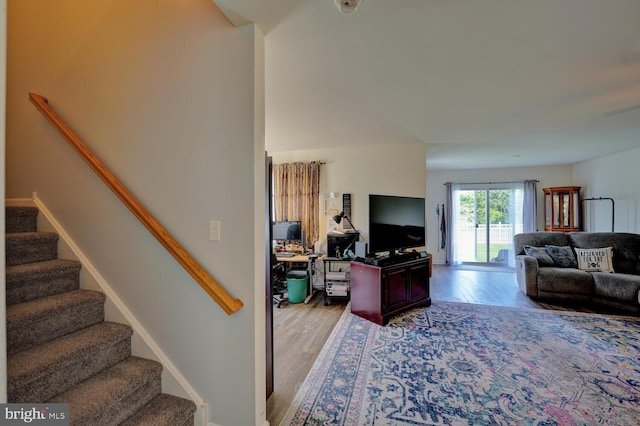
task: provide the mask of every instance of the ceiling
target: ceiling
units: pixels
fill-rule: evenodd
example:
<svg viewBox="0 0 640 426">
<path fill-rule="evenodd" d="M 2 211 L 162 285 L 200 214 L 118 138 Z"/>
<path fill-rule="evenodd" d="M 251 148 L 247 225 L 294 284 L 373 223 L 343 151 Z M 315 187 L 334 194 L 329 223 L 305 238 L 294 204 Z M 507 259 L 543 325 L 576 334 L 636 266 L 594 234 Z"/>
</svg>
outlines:
<svg viewBox="0 0 640 426">
<path fill-rule="evenodd" d="M 355 14 L 342 15 L 331 0 L 214 0 L 236 25 L 255 21 L 265 34 L 266 146 L 269 152 L 328 148 L 352 145 L 426 143 L 428 169 L 488 168 L 572 164 L 640 146 L 640 0 L 363 0 Z"/>
</svg>

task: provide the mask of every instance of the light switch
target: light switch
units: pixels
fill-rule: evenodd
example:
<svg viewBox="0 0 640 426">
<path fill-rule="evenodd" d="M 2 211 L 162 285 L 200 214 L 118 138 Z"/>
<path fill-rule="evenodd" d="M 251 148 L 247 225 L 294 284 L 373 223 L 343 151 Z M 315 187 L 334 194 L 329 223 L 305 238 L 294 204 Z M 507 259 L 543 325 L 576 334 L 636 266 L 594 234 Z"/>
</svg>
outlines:
<svg viewBox="0 0 640 426">
<path fill-rule="evenodd" d="M 210 240 L 213 241 L 219 241 L 221 240 L 221 236 L 220 232 L 221 224 L 219 220 L 211 220 L 210 223 Z"/>
</svg>

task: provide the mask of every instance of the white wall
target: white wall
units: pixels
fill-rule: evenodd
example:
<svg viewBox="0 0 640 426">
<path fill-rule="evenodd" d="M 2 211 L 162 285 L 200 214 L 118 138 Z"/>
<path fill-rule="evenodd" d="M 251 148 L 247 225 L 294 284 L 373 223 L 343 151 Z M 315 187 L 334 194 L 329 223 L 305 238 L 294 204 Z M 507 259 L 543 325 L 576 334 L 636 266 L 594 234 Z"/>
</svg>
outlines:
<svg viewBox="0 0 640 426">
<path fill-rule="evenodd" d="M 426 198 L 427 220 L 427 250 L 432 254 L 434 264 L 445 264 L 445 251 L 439 248 L 440 236 L 438 218 L 435 206 L 445 204 L 445 209 L 450 208 L 446 204 L 446 193 L 444 184 L 448 182 L 469 183 L 504 182 L 530 180 L 540 180 L 537 184 L 538 192 L 537 220 L 539 229 L 543 231 L 543 197 L 542 188 L 557 186 L 572 185 L 572 166 L 556 166 L 492 169 L 431 170 L 427 172 L 427 194 Z"/>
<path fill-rule="evenodd" d="M 35 191 L 167 354 L 205 400 L 211 404 L 210 421 L 225 426 L 253 424 L 264 418 L 263 383 L 256 383 L 256 366 L 265 347 L 256 348 L 256 304 L 265 302 L 257 299 L 255 266 L 264 263 L 263 249 L 253 249 L 261 222 L 255 219 L 262 206 L 255 203 L 259 190 L 254 186 L 263 178 L 254 176 L 257 160 L 264 152 L 263 138 L 253 126 L 263 109 L 253 107 L 261 76 L 255 77 L 256 37 L 253 26 L 234 28 L 210 0 L 107 0 L 80 2 L 73 0 L 21 0 L 10 3 L 8 24 L 7 159 L 7 197 L 28 197 Z M 244 301 L 244 309 L 228 317 L 120 203 L 26 100 L 29 90 L 49 97 L 50 104 L 145 206 L 231 295 Z M 209 241 L 208 225 L 211 218 L 222 221 L 222 242 Z"/>
<path fill-rule="evenodd" d="M 426 173 L 425 168 L 426 156 L 425 158 L 426 147 L 423 143 L 416 144 L 401 144 L 373 146 L 365 148 L 349 146 L 338 149 L 281 152 L 271 153 L 274 164 L 302 161 L 321 161 L 326 163 L 321 168 L 320 201 L 321 215 L 320 236 L 326 237 L 328 219 L 341 211 L 343 193 L 351 193 L 352 214 L 350 218 L 354 225 L 362 234 L 361 241 L 368 241 L 368 195 L 373 194 L 424 197 Z M 325 213 L 325 203 L 324 194 L 330 192 L 339 194 L 334 203 L 336 210 Z M 331 208 L 331 199 L 327 205 Z"/>
<path fill-rule="evenodd" d="M 573 184 L 582 186 L 582 198 L 613 198 L 615 205 L 615 232 L 622 232 L 640 233 L 640 148 L 577 164 L 573 168 Z M 611 201 L 587 201 L 584 205 L 585 231 L 611 231 Z"/>
</svg>

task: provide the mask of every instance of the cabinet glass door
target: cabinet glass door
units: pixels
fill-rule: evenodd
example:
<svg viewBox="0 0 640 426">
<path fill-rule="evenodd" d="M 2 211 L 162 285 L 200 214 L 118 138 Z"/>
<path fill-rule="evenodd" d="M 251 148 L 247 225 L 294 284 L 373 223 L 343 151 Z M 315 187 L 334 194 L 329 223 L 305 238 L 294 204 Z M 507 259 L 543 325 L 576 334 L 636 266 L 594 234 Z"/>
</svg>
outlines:
<svg viewBox="0 0 640 426">
<path fill-rule="evenodd" d="M 574 227 L 579 228 L 581 228 L 580 207 L 579 191 L 574 190 L 573 193 L 573 203 Z"/>
<path fill-rule="evenodd" d="M 560 194 L 558 193 L 554 193 L 553 196 L 553 212 L 555 213 L 553 219 L 553 226 L 555 227 L 559 227 L 560 225 L 560 216 L 559 212 L 561 211 L 560 206 Z"/>
<path fill-rule="evenodd" d="M 551 209 L 551 194 L 549 193 L 545 193 L 545 200 L 544 204 L 545 208 L 545 227 L 551 228 L 551 220 L 552 216 Z"/>
<path fill-rule="evenodd" d="M 570 199 L 568 191 L 560 194 L 561 195 L 562 213 L 562 226 L 565 227 L 569 227 L 570 225 L 570 219 L 571 217 L 569 209 L 570 209 Z"/>
</svg>

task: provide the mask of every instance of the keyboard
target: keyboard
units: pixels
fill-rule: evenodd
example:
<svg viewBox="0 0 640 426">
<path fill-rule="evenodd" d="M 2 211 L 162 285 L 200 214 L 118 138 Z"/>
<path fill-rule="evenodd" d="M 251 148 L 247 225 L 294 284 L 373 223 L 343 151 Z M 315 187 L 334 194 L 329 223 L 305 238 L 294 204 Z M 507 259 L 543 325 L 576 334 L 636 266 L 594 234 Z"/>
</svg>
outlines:
<svg viewBox="0 0 640 426">
<path fill-rule="evenodd" d="M 296 253 L 290 252 L 278 252 L 280 253 L 276 253 L 276 257 L 286 258 L 293 257 L 297 254 Z"/>
</svg>

